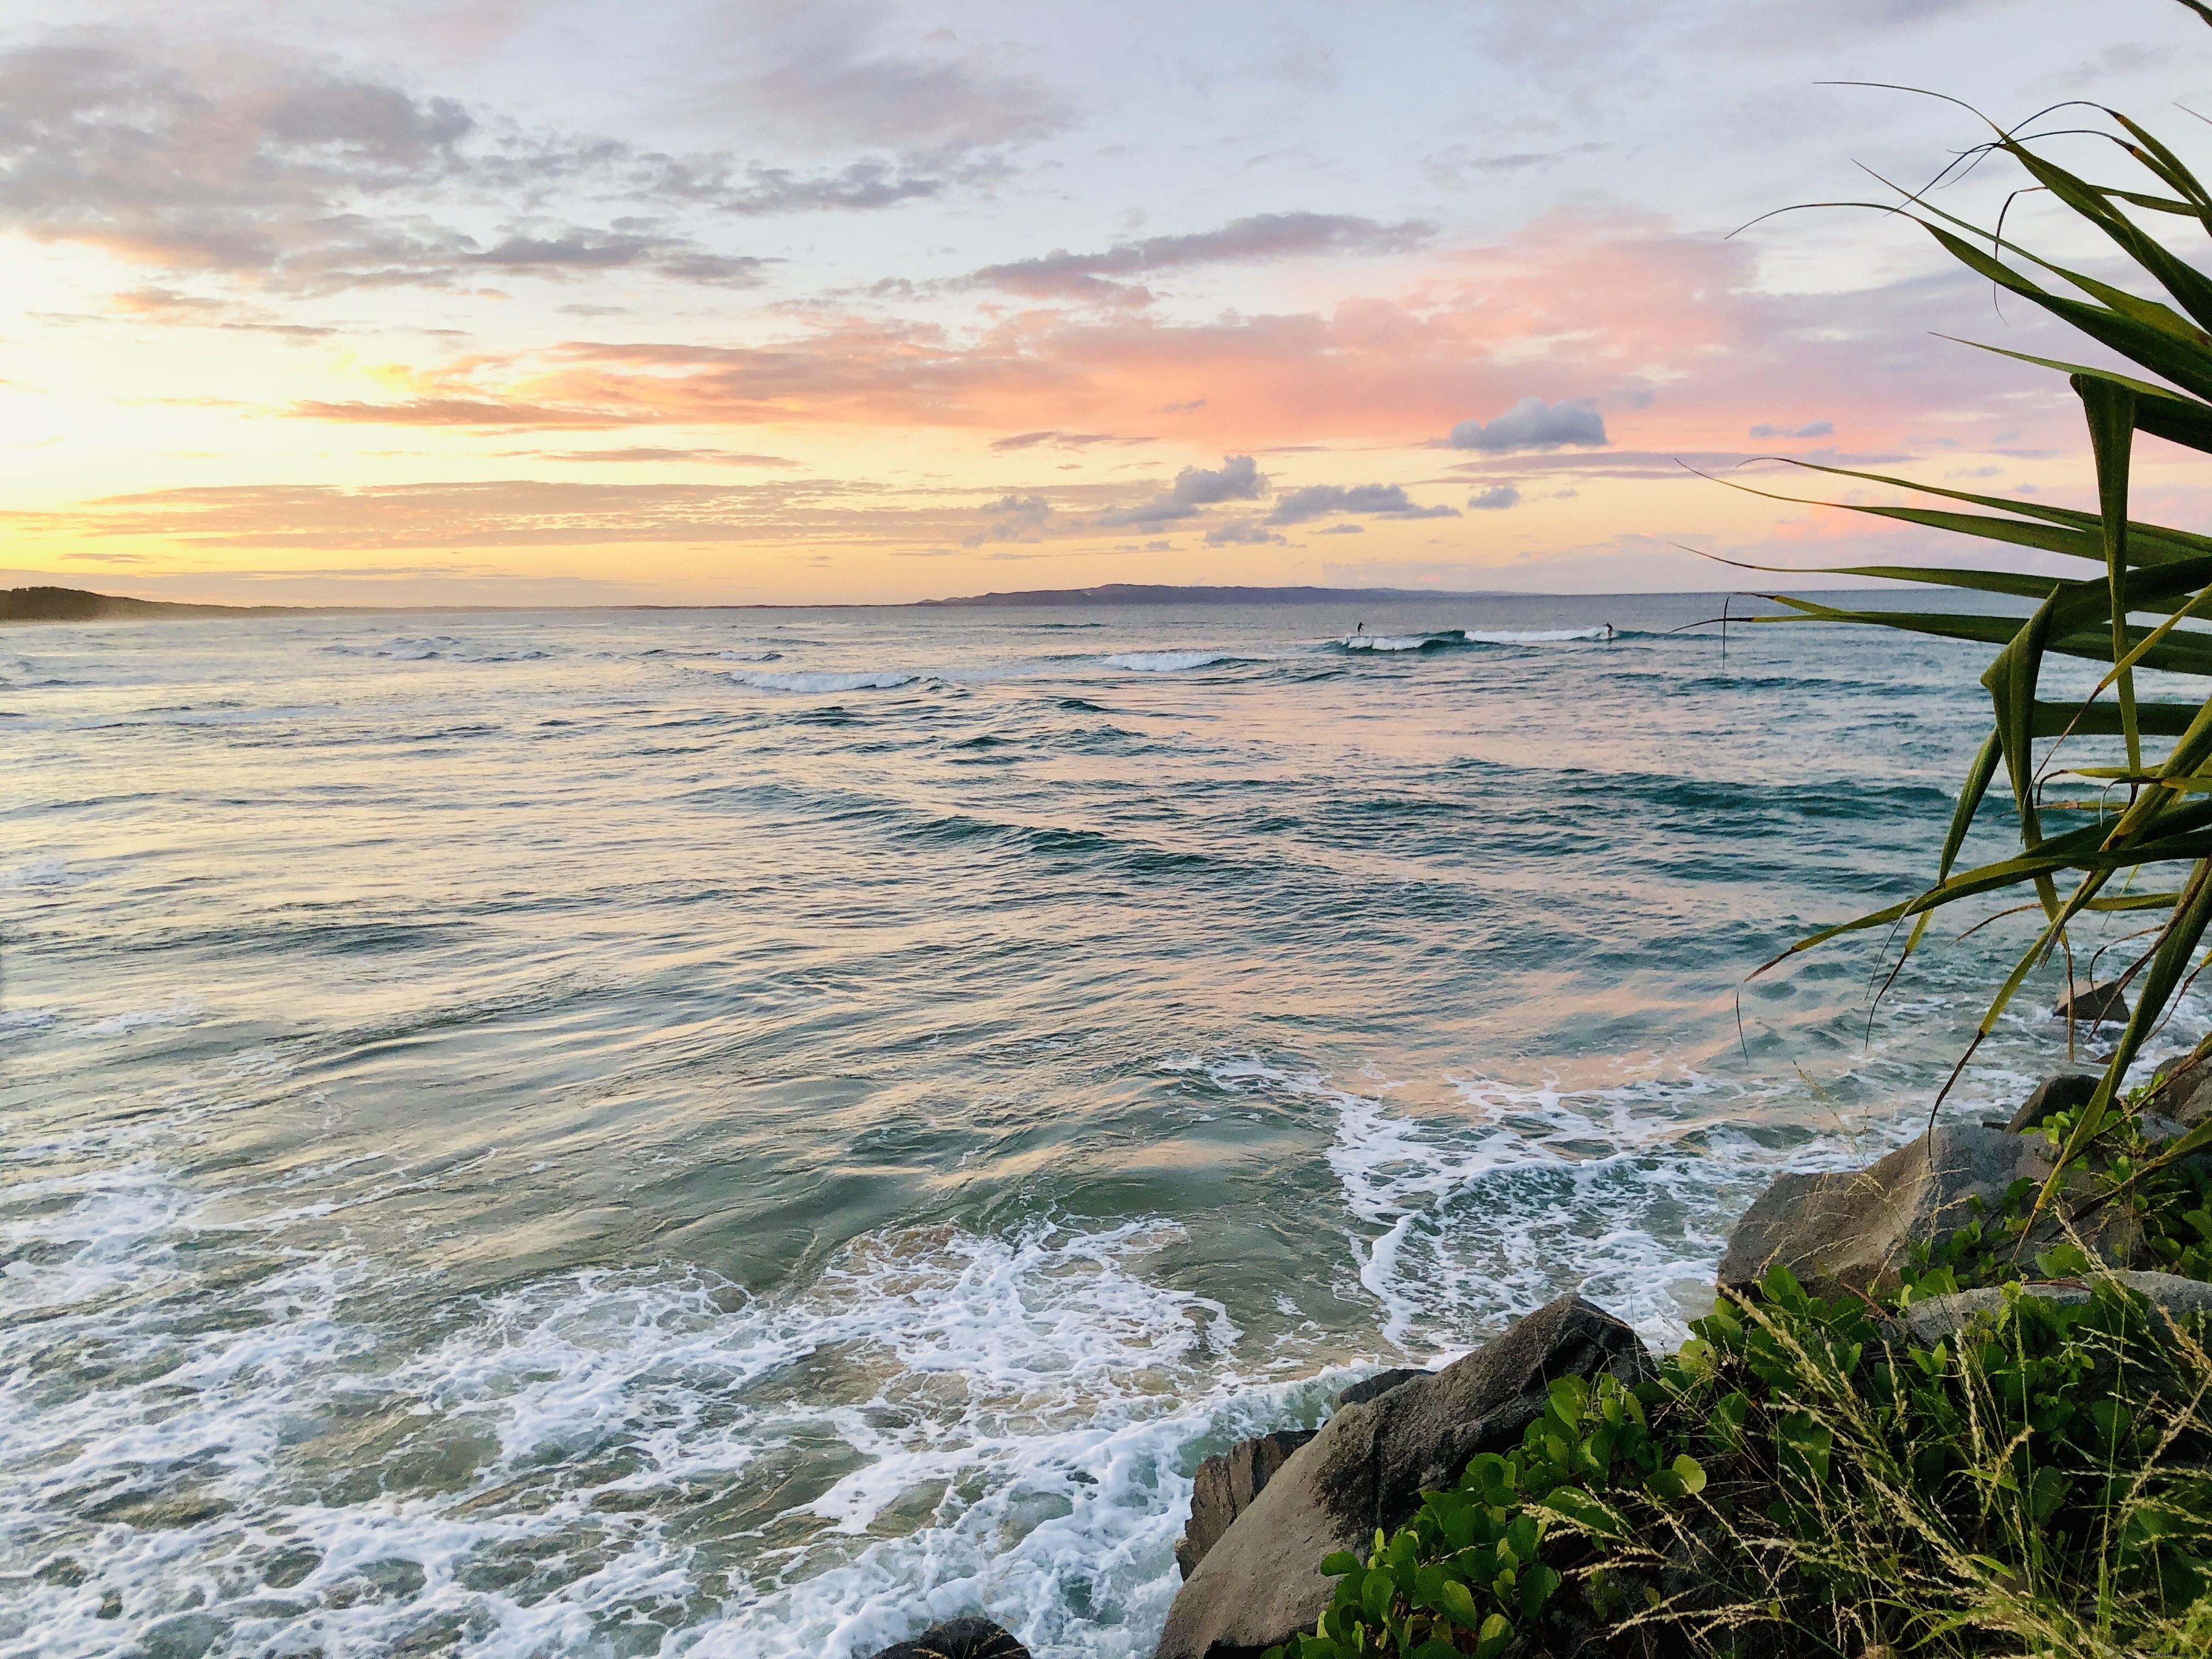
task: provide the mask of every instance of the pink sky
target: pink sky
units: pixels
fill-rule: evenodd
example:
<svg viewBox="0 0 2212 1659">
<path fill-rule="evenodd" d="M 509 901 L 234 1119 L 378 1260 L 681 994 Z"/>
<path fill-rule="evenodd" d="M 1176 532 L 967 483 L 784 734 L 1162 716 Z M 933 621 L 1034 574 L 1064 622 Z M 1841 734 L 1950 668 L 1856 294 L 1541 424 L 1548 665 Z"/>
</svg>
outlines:
<svg viewBox="0 0 2212 1659">
<path fill-rule="evenodd" d="M 33 4 L 0 37 L 0 205 L 21 303 L 0 346 L 11 540 L 0 576 L 160 596 L 292 602 L 868 600 L 1109 581 L 1284 582 L 1573 591 L 1711 588 L 1744 580 L 1681 550 L 1804 565 L 1956 550 L 1845 514 L 1751 496 L 1698 477 L 1778 453 L 2045 500 L 2087 501 L 2081 418 L 2058 379 L 1936 337 L 2080 355 L 2015 301 L 2002 307 L 1905 223 L 1867 212 L 1795 213 L 1729 234 L 1765 209 L 1881 191 L 1854 163 L 1918 182 L 1978 135 L 1962 109 L 1831 79 L 1931 83 L 2012 119 L 2068 94 L 2113 102 L 2190 145 L 2212 36 L 2167 0 L 2084 9 L 2069 0 L 1704 0 L 1666 9 L 1598 3 L 1113 9 L 1071 15 L 1003 5 L 670 5 L 642 26 L 623 8 L 515 0 L 347 10 L 313 4 Z M 2179 458 L 2145 441 L 2145 509 L 2186 517 L 2203 506 Z M 1968 216 L 1992 212 L 2011 182 L 1987 168 L 1944 198 Z M 1763 486 L 1829 495 L 1844 483 L 1802 476 Z M 2066 237 L 2031 201 L 2014 225 Z"/>
</svg>

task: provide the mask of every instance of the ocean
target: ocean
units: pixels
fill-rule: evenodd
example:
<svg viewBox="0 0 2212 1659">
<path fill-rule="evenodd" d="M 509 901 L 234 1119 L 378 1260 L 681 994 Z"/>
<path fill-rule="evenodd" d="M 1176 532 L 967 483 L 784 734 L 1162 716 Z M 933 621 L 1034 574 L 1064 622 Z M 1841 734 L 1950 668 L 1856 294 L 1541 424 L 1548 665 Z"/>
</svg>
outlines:
<svg viewBox="0 0 2212 1659">
<path fill-rule="evenodd" d="M 1799 934 L 1917 890 L 1986 718 L 1978 647 L 1814 625 L 1680 632 L 1719 602 L 1688 598 L 1431 600 L 1401 605 L 410 615 L 14 628 L 0 641 L 0 1653 L 64 1656 L 640 1655 L 856 1659 L 939 1617 L 987 1613 L 1047 1659 L 1147 1656 L 1178 1581 L 1171 1554 L 1200 1460 L 1259 1430 L 1320 1420 L 1332 1392 L 1370 1368 L 1457 1356 L 1545 1300 L 1577 1289 L 1665 1345 L 1704 1309 L 1729 1224 L 1776 1172 L 1855 1166 L 1917 1133 L 2023 924 L 1945 929 L 1870 1016 L 1871 939 L 1747 979 Z M 2051 971 L 2004 1019 L 1942 1109 L 1966 1121 L 2005 1110 L 2066 1052 Z M 2192 997 L 2149 1058 L 2208 1029 Z M 1990 811 L 1975 847 L 2002 848 L 2012 820 Z"/>
</svg>

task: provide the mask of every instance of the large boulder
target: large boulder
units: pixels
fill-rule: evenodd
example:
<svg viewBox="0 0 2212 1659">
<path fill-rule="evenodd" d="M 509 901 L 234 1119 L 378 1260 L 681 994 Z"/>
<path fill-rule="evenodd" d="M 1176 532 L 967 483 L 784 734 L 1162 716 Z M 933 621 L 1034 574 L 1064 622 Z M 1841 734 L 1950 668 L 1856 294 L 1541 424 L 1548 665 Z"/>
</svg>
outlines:
<svg viewBox="0 0 2212 1659">
<path fill-rule="evenodd" d="M 2116 981 L 2076 988 L 2061 998 L 2052 1012 L 2055 1018 L 2094 1026 L 2103 1024 L 2125 1025 L 2130 1014 L 2122 986 Z"/>
<path fill-rule="evenodd" d="M 1522 1319 L 1485 1347 L 1440 1371 L 1419 1376 L 1337 1414 L 1276 1473 L 1197 1565 L 1170 1607 L 1156 1659 L 1248 1659 L 1313 1626 L 1334 1594 L 1334 1582 L 1319 1573 L 1320 1560 L 1340 1548 L 1365 1555 L 1377 1528 L 1395 1528 L 1417 1510 L 1421 1492 L 1449 1487 L 1476 1453 L 1511 1449 L 1544 1408 L 1549 1382 L 1565 1375 L 1589 1378 L 1607 1370 L 1628 1382 L 1649 1374 L 1652 1363 L 1632 1329 L 1577 1296 L 1567 1296 Z"/>
<path fill-rule="evenodd" d="M 872 1659 L 1031 1659 L 1029 1651 L 1012 1635 L 996 1624 L 980 1618 L 961 1618 L 937 1625 L 917 1637 L 880 1650 Z"/>
<path fill-rule="evenodd" d="M 2100 1080 L 2098 1073 L 2069 1071 L 2056 1074 L 2039 1083 L 2004 1127 L 2010 1133 L 2026 1133 L 2039 1127 L 2047 1117 L 2057 1112 L 2078 1109 L 2090 1101 Z"/>
<path fill-rule="evenodd" d="M 1188 1578 L 1206 1553 L 1294 1453 L 1314 1437 L 1317 1431 L 1283 1431 L 1249 1439 L 1202 1462 L 1194 1477 L 1191 1515 L 1174 1553 L 1183 1578 Z"/>
<path fill-rule="evenodd" d="M 1913 1242 L 1924 1242 L 1966 1225 L 1974 1215 L 1969 1200 L 1978 1197 L 1989 1215 L 1999 1212 L 2006 1189 L 2018 1178 L 2044 1181 L 2051 1169 L 2043 1143 L 2033 1138 L 1979 1126 L 1942 1126 L 1863 1170 L 1842 1173 L 1782 1175 L 1755 1200 L 1731 1232 L 1717 1276 L 1724 1288 L 1741 1290 L 1760 1280 L 1773 1264 L 1782 1263 L 1807 1287 L 1832 1293 L 1839 1286 L 1867 1291 L 1894 1285 Z"/>
</svg>

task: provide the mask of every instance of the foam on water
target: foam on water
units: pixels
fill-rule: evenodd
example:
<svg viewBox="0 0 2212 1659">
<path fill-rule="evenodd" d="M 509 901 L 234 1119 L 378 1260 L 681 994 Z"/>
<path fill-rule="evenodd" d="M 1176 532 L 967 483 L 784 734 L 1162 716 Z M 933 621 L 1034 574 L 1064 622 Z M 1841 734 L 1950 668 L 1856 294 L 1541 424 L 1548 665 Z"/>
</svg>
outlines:
<svg viewBox="0 0 2212 1659">
<path fill-rule="evenodd" d="M 1121 653 L 1108 655 L 1100 659 L 1104 665 L 1130 672 L 1152 673 L 1175 672 L 1245 660 L 1231 653 L 1218 651 L 1178 651 L 1164 650 Z"/>
<path fill-rule="evenodd" d="M 378 1653 L 425 1642 L 502 1658 L 608 1647 L 749 1659 L 848 1659 L 956 1613 L 988 1612 L 1054 1659 L 1131 1659 L 1147 1651 L 1178 1579 L 1172 1560 L 1197 1457 L 1240 1436 L 1316 1410 L 1320 1383 L 1244 1386 L 1231 1358 L 1239 1334 L 1219 1304 L 1149 1281 L 1146 1258 L 1182 1236 L 1174 1223 L 1139 1220 L 1091 1230 L 1036 1221 L 1005 1237 L 941 1227 L 863 1237 L 802 1291 L 758 1298 L 682 1266 L 556 1275 L 447 1309 L 442 1340 L 413 1348 L 353 1316 L 362 1291 L 390 1277 L 360 1254 L 288 1250 L 282 1214 L 213 1229 L 207 1202 L 148 1160 L 16 1185 L 10 1201 L 40 1214 L 0 1229 L 15 1260 L 0 1280 L 0 1462 L 18 1498 L 0 1518 L 0 1559 L 26 1576 L 0 1624 L 0 1648 L 33 1638 L 41 1655 L 96 1655 L 188 1639 L 237 1654 Z M 713 1516 L 735 1504 L 775 1541 L 743 1568 L 716 1545 Z M 251 1320 L 201 1321 L 211 1280 L 244 1279 Z M 815 1447 L 820 1473 L 793 1483 L 792 1446 Z"/>
<path fill-rule="evenodd" d="M 891 671 L 862 671 L 845 672 L 735 672 L 731 677 L 737 683 L 762 690 L 809 694 L 837 693 L 865 690 L 889 690 L 911 684 L 920 678 L 916 673 Z"/>
<path fill-rule="evenodd" d="M 1756 1192 L 1778 1172 L 1856 1167 L 1911 1133 L 1895 1124 L 1809 1137 L 1785 1154 L 1730 1127 L 1747 1103 L 1743 1088 L 1679 1066 L 1654 1062 L 1614 1085 L 1564 1093 L 1551 1085 L 1529 1091 L 1476 1078 L 1455 1085 L 1468 1110 L 1446 1119 L 1407 1117 L 1389 1103 L 1400 1085 L 1376 1076 L 1346 1087 L 1315 1071 L 1237 1056 L 1170 1060 L 1167 1070 L 1198 1072 L 1230 1093 L 1327 1102 L 1336 1112 L 1336 1133 L 1325 1157 L 1341 1188 L 1359 1285 L 1380 1308 L 1382 1339 L 1409 1353 L 1449 1353 L 1567 1291 L 1577 1290 L 1633 1324 L 1650 1342 L 1671 1348 L 1686 1334 L 1687 1321 L 1705 1312 L 1728 1227 Z"/>
<path fill-rule="evenodd" d="M 1471 641 L 1491 644 L 1536 644 L 1603 639 L 1607 629 L 1601 624 L 1595 627 L 1559 629 L 1521 630 L 1466 630 L 1463 637 Z"/>
</svg>

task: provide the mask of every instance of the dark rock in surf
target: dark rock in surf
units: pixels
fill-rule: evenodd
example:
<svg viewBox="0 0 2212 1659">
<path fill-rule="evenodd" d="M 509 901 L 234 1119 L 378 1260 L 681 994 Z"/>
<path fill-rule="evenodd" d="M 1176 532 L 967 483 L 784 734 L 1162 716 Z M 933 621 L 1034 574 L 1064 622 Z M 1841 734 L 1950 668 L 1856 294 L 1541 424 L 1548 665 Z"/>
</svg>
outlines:
<svg viewBox="0 0 2212 1659">
<path fill-rule="evenodd" d="M 1422 1374 L 1340 1412 L 1279 1469 L 1200 1561 L 1172 1603 L 1156 1659 L 1244 1659 L 1312 1626 L 1334 1592 L 1334 1581 L 1320 1574 L 1318 1562 L 1339 1548 L 1366 1553 L 1377 1528 L 1394 1528 L 1415 1511 L 1421 1492 L 1452 1486 L 1477 1452 L 1509 1450 L 1544 1408 L 1549 1382 L 1565 1375 L 1589 1377 L 1608 1371 L 1627 1382 L 1650 1375 L 1653 1363 L 1632 1329 L 1580 1297 L 1569 1295 L 1529 1315 L 1481 1349 L 1438 1372 Z"/>
<path fill-rule="evenodd" d="M 2105 983 L 2072 991 L 2061 999 L 2052 1012 L 2055 1018 L 2094 1026 L 2104 1024 L 2124 1025 L 2130 1018 L 2130 1010 L 2120 984 Z"/>
<path fill-rule="evenodd" d="M 2039 1083 L 2004 1127 L 2007 1131 L 2019 1135 L 2037 1128 L 2052 1113 L 2077 1109 L 2089 1102 L 2100 1079 L 2094 1073 L 2067 1072 L 2056 1074 Z"/>
<path fill-rule="evenodd" d="M 1334 1396 L 1333 1408 L 1340 1411 L 1350 1405 L 1365 1403 L 1406 1382 L 1431 1373 L 1421 1368 L 1395 1368 L 1382 1370 L 1351 1385 Z"/>
<path fill-rule="evenodd" d="M 939 1624 L 917 1637 L 880 1650 L 872 1659 L 1031 1659 L 1029 1651 L 1011 1634 L 995 1623 L 979 1618 L 963 1618 Z"/>
<path fill-rule="evenodd" d="M 1316 1431 L 1287 1431 L 1270 1433 L 1242 1442 L 1226 1452 L 1206 1459 L 1195 1474 L 1190 1518 L 1174 1553 L 1183 1579 L 1188 1579 L 1210 1549 L 1295 1452 L 1316 1437 Z"/>
</svg>

